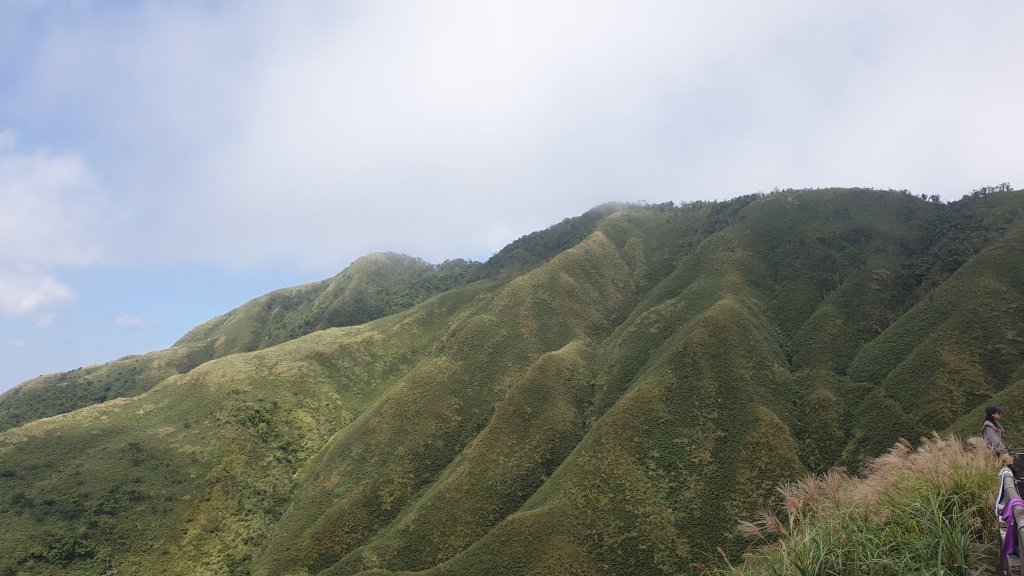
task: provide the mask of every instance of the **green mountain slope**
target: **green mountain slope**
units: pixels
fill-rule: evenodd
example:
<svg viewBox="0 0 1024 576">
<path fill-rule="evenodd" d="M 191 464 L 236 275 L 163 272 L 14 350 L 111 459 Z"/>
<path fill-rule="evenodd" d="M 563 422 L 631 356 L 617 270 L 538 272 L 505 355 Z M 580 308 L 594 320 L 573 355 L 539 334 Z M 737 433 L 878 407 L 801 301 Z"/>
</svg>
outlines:
<svg viewBox="0 0 1024 576">
<path fill-rule="evenodd" d="M 193 329 L 168 350 L 128 357 L 103 365 L 38 377 L 0 395 L 0 431 L 37 419 L 64 413 L 109 399 L 135 396 L 144 392 L 171 375 L 184 373 L 209 360 L 233 353 L 262 349 L 324 328 L 355 325 L 406 309 L 432 295 L 479 279 L 523 273 L 584 239 L 604 217 L 623 205 L 606 204 L 514 241 L 483 263 L 455 259 L 436 266 L 406 255 L 377 253 L 358 259 L 348 268 L 333 278 L 270 293 Z"/>
<path fill-rule="evenodd" d="M 434 266 L 418 259 L 397 254 L 371 254 L 356 261 L 347 269 L 331 279 L 276 291 L 253 300 L 230 312 L 196 327 L 167 350 L 123 358 L 108 364 L 35 378 L 0 396 L 0 431 L 32 420 L 63 413 L 110 399 L 134 396 L 146 391 L 171 375 L 185 373 L 207 361 L 234 353 L 258 350 L 328 327 L 356 325 L 406 309 L 432 295 L 465 283 L 478 274 L 481 264 L 457 259 Z"/>
<path fill-rule="evenodd" d="M 401 295 L 438 270 L 410 259 L 352 277 L 274 293 L 195 329 L 172 349 L 144 357 L 170 364 L 186 349 L 203 350 L 194 367 L 173 368 L 144 392 L 11 428 L 0 435 L 0 574 L 361 574 L 687 574 L 717 556 L 716 546 L 736 556 L 747 546 L 733 528 L 775 495 L 776 484 L 841 463 L 854 469 L 900 437 L 932 430 L 974 428 L 986 401 L 1024 408 L 1022 320 L 1024 193 L 984 194 L 944 206 L 902 193 L 836 189 L 748 196 L 727 202 L 669 206 L 605 206 L 512 244 L 489 272 L 469 265 L 405 301 Z M 319 330 L 329 311 L 368 307 L 382 301 L 375 320 Z"/>
</svg>

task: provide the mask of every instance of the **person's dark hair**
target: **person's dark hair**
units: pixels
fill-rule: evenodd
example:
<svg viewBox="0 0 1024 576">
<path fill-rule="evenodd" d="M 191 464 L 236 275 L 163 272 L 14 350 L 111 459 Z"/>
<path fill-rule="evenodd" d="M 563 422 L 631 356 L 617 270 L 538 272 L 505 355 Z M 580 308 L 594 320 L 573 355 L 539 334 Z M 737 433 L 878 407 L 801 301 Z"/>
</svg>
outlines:
<svg viewBox="0 0 1024 576">
<path fill-rule="evenodd" d="M 994 421 L 993 415 L 999 413 L 997 414 L 1001 414 L 1002 410 L 996 406 L 988 406 L 986 409 L 986 420 L 995 422 Z"/>
</svg>

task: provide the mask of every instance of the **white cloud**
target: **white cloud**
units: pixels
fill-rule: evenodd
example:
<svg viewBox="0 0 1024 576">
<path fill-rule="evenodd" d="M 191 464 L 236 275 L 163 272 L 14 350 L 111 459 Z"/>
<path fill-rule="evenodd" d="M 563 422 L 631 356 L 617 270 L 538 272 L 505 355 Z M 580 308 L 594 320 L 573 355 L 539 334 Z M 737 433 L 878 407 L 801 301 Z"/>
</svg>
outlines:
<svg viewBox="0 0 1024 576">
<path fill-rule="evenodd" d="M 106 203 L 94 186 L 92 174 L 82 156 L 71 152 L 55 153 L 45 148 L 24 150 L 19 146 L 20 136 L 13 128 L 0 130 L 0 314 L 14 316 L 33 313 L 53 304 L 75 300 L 76 294 L 72 288 L 55 277 L 53 270 L 60 267 L 72 266 L 79 267 L 95 263 L 104 257 L 101 230 Z M 40 315 L 36 324 L 40 329 L 48 327 L 55 317 L 51 311 Z"/>
<path fill-rule="evenodd" d="M 56 318 L 56 314 L 52 312 L 47 312 L 39 315 L 36 320 L 35 326 L 40 329 L 45 329 L 50 327 Z"/>
<path fill-rule="evenodd" d="M 52 153 L 44 148 L 25 152 L 14 147 L 15 138 L 13 130 L 7 128 L 0 136 L 0 140 L 9 143 L 0 147 L 0 263 L 7 262 L 22 266 L 82 265 L 96 262 L 102 254 L 99 235 L 103 201 L 93 186 L 93 179 L 83 159 L 75 153 Z"/>
<path fill-rule="evenodd" d="M 677 147 L 656 145 L 679 102 L 671 97 L 706 77 L 705 51 L 723 58 L 778 31 L 755 27 L 749 11 L 736 6 L 720 10 L 697 10 L 672 3 L 637 4 L 531 3 L 508 5 L 448 2 L 425 5 L 372 4 L 342 15 L 317 14 L 313 27 L 301 8 L 276 18 L 260 48 L 262 64 L 257 74 L 244 77 L 230 124 L 172 207 L 174 230 L 189 229 L 183 245 L 234 260 L 271 258 L 325 265 L 344 251 L 395 249 L 433 258 L 465 255 L 467 239 L 491 235 L 483 230 L 514 229 L 502 242 L 608 200 L 677 197 L 687 166 Z M 733 26 L 727 35 L 713 33 L 718 27 Z"/>
<path fill-rule="evenodd" d="M 76 298 L 75 292 L 67 285 L 48 275 L 26 270 L 10 269 L 0 269 L 0 314 L 14 316 L 29 314 L 45 306 L 56 303 L 70 301 Z"/>
<path fill-rule="evenodd" d="M 121 314 L 112 319 L 113 323 L 120 326 L 129 327 L 141 327 L 147 324 L 142 318 L 134 315 L 126 314 Z"/>
<path fill-rule="evenodd" d="M 1024 5 L 1014 0 L 936 7 L 927 1 L 784 1 L 756 11 L 745 2 L 597 1 L 491 3 L 452 0 L 426 3 L 352 2 L 175 4 L 171 3 L 82 4 L 67 18 L 54 17 L 43 34 L 9 34 L 35 44 L 25 54 L 28 80 L 8 102 L 24 116 L 54 114 L 54 122 L 89 135 L 90 159 L 120 184 L 118 201 L 142 216 L 119 245 L 139 259 L 166 258 L 261 266 L 282 262 L 331 269 L 371 250 L 399 250 L 432 259 L 476 254 L 608 200 L 723 198 L 779 186 L 864 185 L 903 188 L 954 198 L 983 183 L 1024 181 L 1012 136 L 1024 130 L 1024 111 L 1013 98 L 1024 90 L 1024 40 L 1014 26 L 1024 18 Z M 99 258 L 95 239 L 86 235 L 74 248 L 45 252 L 63 260 Z M 48 161 L 75 155 L 48 154 Z"/>
<path fill-rule="evenodd" d="M 1024 59 L 1023 43 L 1011 24 L 1023 9 L 1000 2 L 983 11 L 974 6 L 937 11 L 921 2 L 893 10 L 889 4 L 785 2 L 768 11 L 752 10 L 744 3 L 531 2 L 511 4 L 443 2 L 417 5 L 374 3 L 351 10 L 280 8 L 272 11 L 252 74 L 240 74 L 236 104 L 202 164 L 196 165 L 170 215 L 174 230 L 189 229 L 178 245 L 237 263 L 284 259 L 327 267 L 341 253 L 394 248 L 430 258 L 465 255 L 467 239 L 489 238 L 497 228 L 513 231 L 503 242 L 608 200 L 722 198 L 780 186 L 871 185 L 958 196 L 984 181 L 1024 176 L 1009 138 L 1024 129 L 1020 108 L 1009 101 L 1024 88 L 1022 76 L 1007 72 Z"/>
<path fill-rule="evenodd" d="M 9 340 L 8 344 L 10 347 L 17 348 L 23 348 L 27 346 L 27 343 L 23 340 L 19 339 Z"/>
</svg>

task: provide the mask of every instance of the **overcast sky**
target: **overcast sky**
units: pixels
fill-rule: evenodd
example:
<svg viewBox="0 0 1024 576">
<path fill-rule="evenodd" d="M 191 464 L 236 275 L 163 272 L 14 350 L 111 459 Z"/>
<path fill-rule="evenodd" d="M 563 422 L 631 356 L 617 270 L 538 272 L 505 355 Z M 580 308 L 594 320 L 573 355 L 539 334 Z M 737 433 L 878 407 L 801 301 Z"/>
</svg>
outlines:
<svg viewBox="0 0 1024 576">
<path fill-rule="evenodd" d="M 368 251 L 398 251 L 436 263 L 450 258 L 485 259 L 511 240 L 608 201 L 723 199 L 778 187 L 863 186 L 904 189 L 954 200 L 978 187 L 1004 182 L 1024 186 L 1024 1 L 594 1 L 148 1 L 0 0 L 0 391 L 35 376 L 167 347 L 193 326 L 268 291 L 331 276 Z"/>
</svg>

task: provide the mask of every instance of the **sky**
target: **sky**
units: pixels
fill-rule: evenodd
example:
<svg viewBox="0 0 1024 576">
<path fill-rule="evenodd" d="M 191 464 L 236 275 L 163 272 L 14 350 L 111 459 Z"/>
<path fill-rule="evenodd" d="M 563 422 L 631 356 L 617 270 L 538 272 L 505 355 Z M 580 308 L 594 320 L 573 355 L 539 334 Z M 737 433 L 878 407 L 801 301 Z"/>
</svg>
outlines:
<svg viewBox="0 0 1024 576">
<path fill-rule="evenodd" d="M 1007 182 L 1023 187 L 1024 2 L 1017 0 L 951 1 L 809 0 L 750 2 L 723 0 L 316 1 L 0 0 L 0 392 L 32 377 L 168 347 L 194 326 L 272 290 L 331 277 L 367 252 L 396 251 L 437 263 L 454 258 L 484 260 L 512 240 L 608 201 L 657 202 L 725 199 L 775 188 L 854 186 L 899 189 L 955 200 L 979 187 Z"/>
</svg>

